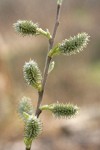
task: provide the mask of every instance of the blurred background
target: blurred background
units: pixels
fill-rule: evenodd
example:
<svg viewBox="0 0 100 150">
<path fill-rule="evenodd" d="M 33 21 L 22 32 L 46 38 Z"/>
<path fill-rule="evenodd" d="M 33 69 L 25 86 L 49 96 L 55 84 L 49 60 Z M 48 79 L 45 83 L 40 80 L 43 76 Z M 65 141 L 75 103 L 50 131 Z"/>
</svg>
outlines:
<svg viewBox="0 0 100 150">
<path fill-rule="evenodd" d="M 69 120 L 58 120 L 52 117 L 50 113 L 45 112 L 41 114 L 41 119 L 44 125 L 44 131 L 42 135 L 33 143 L 32 150 L 52 150 L 100 150 L 100 31 L 100 0 L 65 0 L 62 6 L 60 24 L 55 41 L 55 43 L 60 42 L 64 39 L 69 37 L 75 35 L 80 32 L 87 32 L 91 36 L 90 41 L 88 47 L 84 51 L 79 54 L 68 57 L 66 56 L 59 56 L 54 59 L 56 63 L 55 68 L 49 77 L 47 83 L 44 97 L 43 104 L 50 104 L 57 101 L 66 103 L 71 102 L 69 103 L 77 104 L 80 108 L 80 112 L 76 117 Z M 42 71 L 43 71 L 48 45 L 47 39 L 40 37 L 22 37 L 15 33 L 13 27 L 13 23 L 20 19 L 32 20 L 35 24 L 37 21 L 44 30 L 48 28 L 52 34 L 52 31 L 54 24 L 56 8 L 56 0 L 15 0 L 0 0 L 0 150 L 24 150 L 23 135 L 24 126 L 22 122 L 17 115 L 17 111 L 18 103 L 23 95 L 31 98 L 35 108 L 37 101 L 37 91 L 31 87 L 27 86 L 23 78 L 23 74 L 22 69 L 25 61 L 29 61 L 30 58 L 35 60 L 39 65 Z"/>
</svg>

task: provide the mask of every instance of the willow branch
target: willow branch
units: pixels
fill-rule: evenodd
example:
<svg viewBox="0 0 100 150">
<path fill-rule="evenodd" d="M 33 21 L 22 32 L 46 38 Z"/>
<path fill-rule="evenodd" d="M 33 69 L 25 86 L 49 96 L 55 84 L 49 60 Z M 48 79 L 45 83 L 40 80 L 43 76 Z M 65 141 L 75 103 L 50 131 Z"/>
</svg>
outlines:
<svg viewBox="0 0 100 150">
<path fill-rule="evenodd" d="M 36 114 L 35 114 L 38 118 L 41 112 L 41 110 L 39 108 L 41 104 L 43 97 L 45 86 L 47 79 L 48 75 L 48 71 L 50 63 L 52 58 L 47 55 L 46 60 L 44 71 L 42 85 L 42 92 L 41 90 L 38 94 L 38 101 L 37 105 Z M 57 10 L 55 23 L 53 32 L 52 37 L 49 41 L 49 46 L 48 50 L 49 52 L 52 48 L 54 43 L 54 41 L 56 35 L 57 29 L 59 25 L 59 21 L 60 11 L 61 5 L 58 4 L 57 6 Z"/>
</svg>

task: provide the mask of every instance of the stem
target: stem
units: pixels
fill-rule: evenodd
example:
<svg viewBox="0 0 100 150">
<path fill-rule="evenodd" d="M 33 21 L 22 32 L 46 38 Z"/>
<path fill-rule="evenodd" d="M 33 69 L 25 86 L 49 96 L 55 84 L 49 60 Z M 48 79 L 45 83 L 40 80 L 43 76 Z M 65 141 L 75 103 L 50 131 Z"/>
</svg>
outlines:
<svg viewBox="0 0 100 150">
<path fill-rule="evenodd" d="M 57 8 L 56 21 L 54 27 L 52 38 L 51 42 L 52 41 L 50 44 L 50 49 L 48 50 L 52 49 L 54 41 L 56 35 L 57 29 L 59 25 L 60 10 L 61 6 L 61 4 L 60 6 L 58 3 Z"/>
<path fill-rule="evenodd" d="M 26 150 L 30 150 L 32 148 L 26 148 Z"/>
<path fill-rule="evenodd" d="M 41 110 L 39 108 L 41 104 L 43 97 L 45 86 L 47 79 L 48 75 L 48 71 L 50 63 L 52 58 L 47 55 L 45 65 L 43 77 L 42 86 L 42 92 L 41 90 L 38 94 L 38 101 L 37 105 L 36 114 L 35 114 L 38 118 L 41 112 Z M 49 52 L 52 48 L 54 43 L 54 41 L 56 35 L 57 29 L 59 25 L 59 21 L 60 11 L 61 5 L 58 4 L 57 6 L 57 10 L 55 23 L 52 37 L 53 38 L 49 39 L 49 46 L 48 50 Z"/>
</svg>

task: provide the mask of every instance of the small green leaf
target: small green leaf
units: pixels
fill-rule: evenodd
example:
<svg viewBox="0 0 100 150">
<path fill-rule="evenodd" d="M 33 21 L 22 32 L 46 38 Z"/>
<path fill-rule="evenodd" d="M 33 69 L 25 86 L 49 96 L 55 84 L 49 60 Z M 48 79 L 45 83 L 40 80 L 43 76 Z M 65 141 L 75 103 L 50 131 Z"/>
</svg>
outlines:
<svg viewBox="0 0 100 150">
<path fill-rule="evenodd" d="M 55 63 L 56 62 L 52 61 L 49 66 L 49 68 L 48 73 L 49 73 L 54 69 Z"/>
<path fill-rule="evenodd" d="M 61 5 L 63 1 L 64 0 L 57 0 L 57 4 Z"/>
<path fill-rule="evenodd" d="M 23 118 L 24 116 L 25 120 L 28 120 L 30 116 L 28 113 L 24 112 L 23 113 Z"/>
</svg>

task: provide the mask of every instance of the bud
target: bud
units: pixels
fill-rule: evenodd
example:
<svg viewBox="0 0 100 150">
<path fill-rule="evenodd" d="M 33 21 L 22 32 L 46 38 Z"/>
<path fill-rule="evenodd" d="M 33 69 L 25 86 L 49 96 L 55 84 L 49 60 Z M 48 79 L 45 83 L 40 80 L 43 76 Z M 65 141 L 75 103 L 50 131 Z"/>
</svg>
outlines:
<svg viewBox="0 0 100 150">
<path fill-rule="evenodd" d="M 56 62 L 52 61 L 49 66 L 48 73 L 52 72 L 54 68 L 55 64 L 55 63 Z"/>
<path fill-rule="evenodd" d="M 33 139 L 37 138 L 41 133 L 42 131 L 42 124 L 40 120 L 34 116 L 30 116 L 25 125 L 24 134 L 24 143 L 25 143 L 27 148 L 30 148 L 32 143 Z"/>
<path fill-rule="evenodd" d="M 17 23 L 14 24 L 15 31 L 25 36 L 28 35 L 36 35 L 37 33 L 37 31 L 38 25 L 33 23 L 32 21 L 22 20 L 24 21 L 18 20 Z"/>
<path fill-rule="evenodd" d="M 50 110 L 53 114 L 55 117 L 60 118 L 70 118 L 74 116 L 78 113 L 78 107 L 74 105 L 70 104 L 56 103 L 54 104 L 41 106 L 41 108 L 39 109 L 44 110 Z"/>
<path fill-rule="evenodd" d="M 63 0 L 57 0 L 57 4 L 60 5 L 62 5 Z"/>
<path fill-rule="evenodd" d="M 87 33 L 82 33 L 80 34 L 76 35 L 78 36 L 70 37 L 69 39 L 65 39 L 62 43 L 59 44 L 51 50 L 50 49 L 49 56 L 52 57 L 56 55 L 62 54 L 66 55 L 70 55 L 75 54 L 83 50 L 83 47 L 84 49 L 87 45 L 89 40 L 89 37 Z"/>
<path fill-rule="evenodd" d="M 24 114 L 25 113 L 29 115 L 32 115 L 33 113 L 33 108 L 30 98 L 26 97 L 23 97 L 19 104 L 18 111 L 19 114 L 21 118 L 22 118 L 25 122 L 26 118 Z"/>
<path fill-rule="evenodd" d="M 28 61 L 30 62 L 26 62 L 23 68 L 24 77 L 27 83 L 40 91 L 41 89 L 41 82 L 42 78 L 41 73 L 36 62 L 33 60 Z"/>
</svg>

